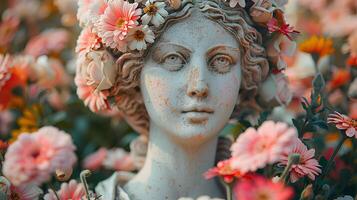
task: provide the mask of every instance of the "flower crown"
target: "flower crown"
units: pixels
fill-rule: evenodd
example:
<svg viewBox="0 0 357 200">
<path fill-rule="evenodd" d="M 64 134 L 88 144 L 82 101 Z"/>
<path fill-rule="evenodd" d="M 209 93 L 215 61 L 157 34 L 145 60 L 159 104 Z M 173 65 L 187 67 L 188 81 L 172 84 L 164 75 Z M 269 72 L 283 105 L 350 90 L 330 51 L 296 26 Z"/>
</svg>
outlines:
<svg viewBox="0 0 357 200">
<path fill-rule="evenodd" d="M 77 66 L 77 72 L 75 81 L 78 88 L 77 93 L 79 96 L 91 110 L 95 112 L 109 108 L 108 99 L 108 90 L 114 86 L 117 67 L 111 53 L 118 55 L 130 52 L 142 52 L 155 41 L 155 34 L 153 30 L 163 25 L 170 12 L 180 9 L 182 4 L 181 0 L 144 0 L 135 2 L 131 2 L 123 0 L 79 0 L 79 6 L 77 15 L 80 24 L 83 28 L 77 42 L 76 52 L 78 53 Z M 233 0 L 225 1 L 221 0 L 221 3 L 233 8 L 242 8 L 249 14 L 251 19 L 255 24 L 256 29 L 267 34 L 264 34 L 264 39 L 269 42 L 266 43 L 267 55 L 273 74 L 277 74 L 285 68 L 285 64 L 280 56 L 285 55 L 291 55 L 295 48 L 295 44 L 292 40 L 293 34 L 298 33 L 284 21 L 283 7 L 287 2 L 287 0 Z"/>
</svg>

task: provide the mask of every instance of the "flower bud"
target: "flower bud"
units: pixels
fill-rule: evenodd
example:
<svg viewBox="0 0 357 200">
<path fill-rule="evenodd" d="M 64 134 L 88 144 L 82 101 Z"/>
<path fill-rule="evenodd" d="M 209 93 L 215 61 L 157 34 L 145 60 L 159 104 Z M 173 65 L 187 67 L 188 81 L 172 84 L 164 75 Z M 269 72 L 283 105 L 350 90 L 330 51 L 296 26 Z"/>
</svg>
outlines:
<svg viewBox="0 0 357 200">
<path fill-rule="evenodd" d="M 73 170 L 72 168 L 63 169 L 59 168 L 60 169 L 56 169 L 55 173 L 56 177 L 57 180 L 61 181 L 65 181 L 69 180 L 70 176 L 71 177 Z"/>
</svg>

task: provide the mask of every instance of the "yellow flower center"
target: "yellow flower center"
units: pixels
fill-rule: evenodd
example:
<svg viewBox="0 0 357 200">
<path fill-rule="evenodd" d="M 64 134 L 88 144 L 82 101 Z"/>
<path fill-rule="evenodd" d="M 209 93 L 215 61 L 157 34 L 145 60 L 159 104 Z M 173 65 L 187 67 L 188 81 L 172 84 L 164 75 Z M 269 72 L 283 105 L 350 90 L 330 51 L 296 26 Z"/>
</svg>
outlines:
<svg viewBox="0 0 357 200">
<path fill-rule="evenodd" d="M 116 22 L 116 26 L 119 28 L 123 28 L 121 27 L 125 24 L 125 20 L 123 18 L 119 18 Z"/>
<path fill-rule="evenodd" d="M 147 14 L 152 16 L 156 15 L 156 14 L 158 10 L 158 8 L 154 5 L 156 4 L 150 4 L 150 5 L 146 7 L 143 9 L 145 14 L 146 12 Z"/>
<path fill-rule="evenodd" d="M 145 33 L 143 31 L 139 30 L 137 30 L 136 32 L 135 30 L 134 36 L 135 40 L 144 40 L 145 36 Z"/>
</svg>

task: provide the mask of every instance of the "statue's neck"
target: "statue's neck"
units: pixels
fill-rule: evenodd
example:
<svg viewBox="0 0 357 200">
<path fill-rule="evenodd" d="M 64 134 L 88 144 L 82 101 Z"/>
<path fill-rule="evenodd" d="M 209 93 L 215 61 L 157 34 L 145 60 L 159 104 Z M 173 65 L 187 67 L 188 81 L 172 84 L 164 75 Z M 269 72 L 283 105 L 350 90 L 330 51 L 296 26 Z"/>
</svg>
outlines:
<svg viewBox="0 0 357 200">
<path fill-rule="evenodd" d="M 146 191 L 146 195 L 156 193 L 157 196 L 153 196 L 148 199 L 165 199 L 164 197 L 169 197 L 166 199 L 176 199 L 179 197 L 195 197 L 203 195 L 210 195 L 213 197 L 220 197 L 220 192 L 216 183 L 212 180 L 205 180 L 202 174 L 214 165 L 217 142 L 217 137 L 209 139 L 204 142 L 194 142 L 195 139 L 185 142 L 179 140 L 171 137 L 169 133 L 166 133 L 159 129 L 155 125 L 151 125 L 150 132 L 150 136 L 148 150 L 145 165 L 136 177 L 126 187 L 131 191 L 131 187 L 137 184 L 137 191 L 135 192 L 127 191 L 132 194 L 133 192 L 134 200 L 141 199 L 139 189 L 141 186 Z"/>
</svg>

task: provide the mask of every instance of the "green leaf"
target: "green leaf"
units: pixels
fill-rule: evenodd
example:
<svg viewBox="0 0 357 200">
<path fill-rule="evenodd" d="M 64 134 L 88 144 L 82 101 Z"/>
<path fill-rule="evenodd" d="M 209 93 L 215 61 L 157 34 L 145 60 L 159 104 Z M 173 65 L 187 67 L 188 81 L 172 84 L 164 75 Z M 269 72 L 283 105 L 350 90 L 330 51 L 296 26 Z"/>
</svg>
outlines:
<svg viewBox="0 0 357 200">
<path fill-rule="evenodd" d="M 320 93 L 325 86 L 325 81 L 322 75 L 323 74 L 318 73 L 315 77 L 313 81 L 313 85 L 314 91 L 317 91 L 315 92 Z"/>
</svg>

